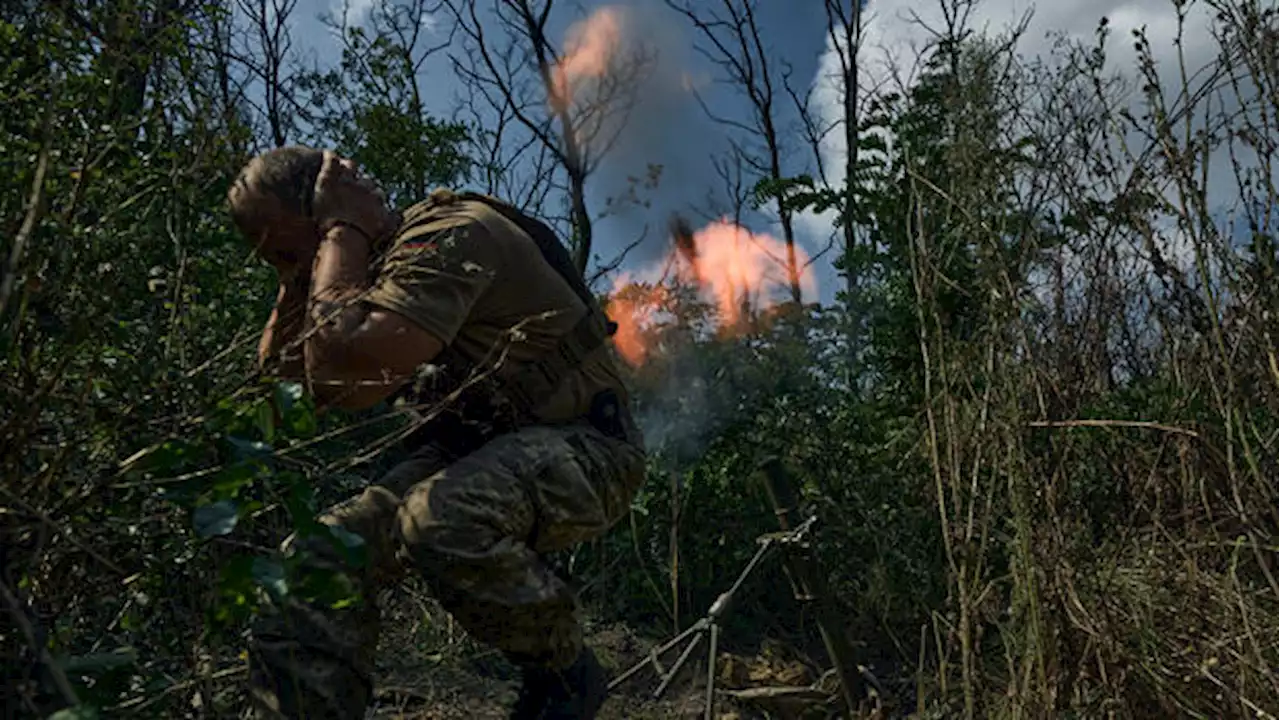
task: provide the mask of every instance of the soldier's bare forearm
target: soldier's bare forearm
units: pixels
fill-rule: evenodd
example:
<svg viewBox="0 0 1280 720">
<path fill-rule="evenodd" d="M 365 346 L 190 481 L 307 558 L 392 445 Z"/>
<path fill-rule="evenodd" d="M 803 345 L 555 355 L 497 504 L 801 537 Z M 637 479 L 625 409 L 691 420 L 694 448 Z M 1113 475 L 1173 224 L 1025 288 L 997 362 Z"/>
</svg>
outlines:
<svg viewBox="0 0 1280 720">
<path fill-rule="evenodd" d="M 350 226 L 340 226 L 329 230 L 317 254 L 312 281 L 312 297 L 309 306 L 309 330 L 306 344 L 307 368 L 314 377 L 332 379 L 343 374 L 352 337 L 368 318 L 369 308 L 357 301 L 370 284 L 368 265 L 370 249 L 368 239 Z"/>
<path fill-rule="evenodd" d="M 318 253 L 312 281 L 305 349 L 308 387 L 322 405 L 352 409 L 368 408 L 385 398 L 405 381 L 417 367 L 433 359 L 441 350 L 442 342 L 407 318 L 362 301 L 371 283 L 369 265 L 370 241 L 355 229 L 340 226 L 330 230 Z"/>
<path fill-rule="evenodd" d="M 264 328 L 259 347 L 259 360 L 261 367 L 289 379 L 301 379 L 303 375 L 303 353 L 299 337 L 304 329 L 310 280 L 306 275 L 300 273 L 295 277 L 282 281 L 278 293 L 276 304 Z"/>
</svg>

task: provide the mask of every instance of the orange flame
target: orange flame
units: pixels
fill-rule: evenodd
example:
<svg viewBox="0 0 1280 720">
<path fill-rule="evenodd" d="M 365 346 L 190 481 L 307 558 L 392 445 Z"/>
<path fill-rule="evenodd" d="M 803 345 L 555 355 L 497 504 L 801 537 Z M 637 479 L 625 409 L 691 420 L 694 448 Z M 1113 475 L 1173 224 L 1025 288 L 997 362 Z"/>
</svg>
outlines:
<svg viewBox="0 0 1280 720">
<path fill-rule="evenodd" d="M 563 110 L 570 104 L 575 85 L 584 78 L 599 78 L 605 74 L 614 53 L 619 46 L 621 37 L 622 13 L 621 8 L 606 6 L 594 10 L 587 18 L 573 24 L 566 32 L 565 51 L 552 74 L 553 96 L 550 101 L 556 110 Z"/>
<path fill-rule="evenodd" d="M 605 311 L 618 325 L 613 341 L 616 349 L 626 362 L 637 367 L 645 362 L 651 352 L 644 330 L 646 326 L 651 325 L 668 298 L 666 289 L 661 285 L 643 286 L 634 282 L 629 273 L 622 273 L 614 280 L 614 289 Z"/>
<path fill-rule="evenodd" d="M 609 312 L 611 317 L 623 317 L 629 320 L 625 322 L 619 322 L 613 339 L 616 349 L 626 362 L 635 367 L 643 364 L 648 354 L 648 350 L 640 331 L 640 324 L 635 319 L 643 310 L 638 302 L 628 300 L 620 300 L 609 303 Z"/>
<path fill-rule="evenodd" d="M 671 300 L 669 288 L 661 283 L 661 268 L 676 264 L 681 280 L 695 287 L 700 295 L 717 309 L 718 330 L 724 335 L 742 331 L 748 310 L 767 311 L 775 307 L 777 291 L 789 287 L 786 270 L 787 248 L 783 241 L 764 233 L 754 233 L 723 218 L 693 233 L 692 242 L 677 243 L 664 260 L 640 273 L 641 285 L 627 272 L 615 278 L 613 292 L 606 310 L 619 327 L 614 339 L 615 348 L 627 363 L 639 367 L 653 354 L 651 328 L 657 316 Z M 796 263 L 800 269 L 798 281 L 803 296 L 813 297 L 818 293 L 816 280 L 803 249 L 795 247 Z"/>
</svg>

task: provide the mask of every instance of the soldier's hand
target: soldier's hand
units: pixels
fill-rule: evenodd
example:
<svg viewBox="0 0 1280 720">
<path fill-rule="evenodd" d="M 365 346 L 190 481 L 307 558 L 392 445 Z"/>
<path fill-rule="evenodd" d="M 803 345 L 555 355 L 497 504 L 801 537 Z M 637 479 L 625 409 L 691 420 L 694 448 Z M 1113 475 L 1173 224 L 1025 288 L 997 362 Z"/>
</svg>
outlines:
<svg viewBox="0 0 1280 720">
<path fill-rule="evenodd" d="M 325 151 L 323 165 L 316 182 L 313 205 L 316 222 L 321 231 L 325 232 L 338 223 L 355 227 L 372 241 L 379 239 L 395 230 L 395 217 L 388 206 L 386 196 L 372 180 L 360 174 L 354 162 L 329 151 Z"/>
</svg>

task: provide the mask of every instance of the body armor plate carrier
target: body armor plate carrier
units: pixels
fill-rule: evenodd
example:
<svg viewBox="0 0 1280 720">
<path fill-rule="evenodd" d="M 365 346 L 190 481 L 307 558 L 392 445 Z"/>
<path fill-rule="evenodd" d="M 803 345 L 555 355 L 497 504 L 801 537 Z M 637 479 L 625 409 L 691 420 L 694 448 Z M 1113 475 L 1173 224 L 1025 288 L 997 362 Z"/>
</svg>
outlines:
<svg viewBox="0 0 1280 720">
<path fill-rule="evenodd" d="M 396 395 L 396 399 L 418 407 L 424 423 L 408 440 L 410 448 L 429 442 L 461 458 L 496 436 L 536 421 L 533 411 L 547 401 L 568 375 L 582 364 L 586 357 L 613 335 L 618 327 L 605 314 L 553 230 L 548 225 L 491 196 L 469 192 L 436 191 L 427 202 L 433 206 L 463 201 L 484 203 L 518 228 L 534 242 L 546 262 L 569 284 L 588 310 L 548 353 L 510 374 L 499 374 L 503 354 L 500 348 L 491 353 L 494 358 L 477 366 L 451 347 L 446 347 L 418 379 Z M 614 391 L 604 391 L 594 398 L 588 419 L 600 432 L 622 439 L 622 415 L 627 412 Z"/>
</svg>

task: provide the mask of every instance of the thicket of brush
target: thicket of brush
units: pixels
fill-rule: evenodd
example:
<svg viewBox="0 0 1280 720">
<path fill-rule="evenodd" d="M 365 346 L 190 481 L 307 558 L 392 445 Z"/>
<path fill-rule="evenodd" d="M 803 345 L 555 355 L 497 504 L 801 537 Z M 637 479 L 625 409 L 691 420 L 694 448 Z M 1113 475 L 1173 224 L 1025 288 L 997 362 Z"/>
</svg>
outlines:
<svg viewBox="0 0 1280 720">
<path fill-rule="evenodd" d="M 916 80 L 867 104 L 852 181 L 832 188 L 812 178 L 765 178 L 756 189 L 788 210 L 834 209 L 847 239 L 838 262 L 850 281 L 837 306 L 753 310 L 735 333 L 713 333 L 715 317 L 688 289 L 672 288 L 646 334 L 656 352 L 632 377 L 653 448 L 652 480 L 616 532 L 566 558 L 594 614 L 664 634 L 699 617 L 754 553 L 754 537 L 776 528 L 751 476 L 763 453 L 781 455 L 804 480 L 806 505 L 819 515 L 819 550 L 857 649 L 923 717 L 1276 717 L 1277 653 L 1277 122 L 1276 9 L 1258 1 L 1210 2 L 1218 54 L 1204 67 L 1158 67 L 1143 35 L 1131 38 L 1138 62 L 1123 77 L 1097 44 L 1062 43 L 1049 58 L 1018 57 L 1011 36 L 944 34 Z M 250 105 L 238 84 L 246 70 L 270 81 L 280 69 L 251 63 L 218 2 L 11 3 L 0 16 L 0 158 L 5 248 L 0 300 L 3 401 L 0 405 L 0 630 L 7 716 L 34 716 L 77 704 L 141 716 L 205 712 L 214 717 L 237 701 L 239 628 L 286 573 L 269 552 L 282 535 L 395 459 L 392 453 L 357 466 L 352 461 L 384 428 L 371 418 L 316 417 L 305 399 L 255 376 L 251 360 L 274 280 L 229 232 L 222 199 L 229 177 L 255 148 L 282 137 L 277 111 Z M 433 121 L 395 88 L 395 48 L 355 44 L 386 84 L 352 65 L 291 87 L 331 90 L 315 118 L 344 118 L 345 135 L 313 119 L 310 130 L 379 168 L 378 148 L 435 147 L 410 174 L 386 179 L 408 197 L 416 186 L 474 178 L 486 130 Z M 783 583 L 768 581 L 744 589 L 728 635 L 812 640 L 808 622 Z"/>
</svg>

